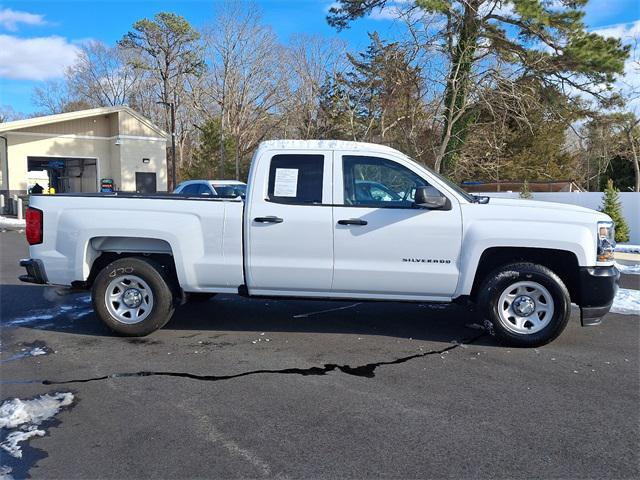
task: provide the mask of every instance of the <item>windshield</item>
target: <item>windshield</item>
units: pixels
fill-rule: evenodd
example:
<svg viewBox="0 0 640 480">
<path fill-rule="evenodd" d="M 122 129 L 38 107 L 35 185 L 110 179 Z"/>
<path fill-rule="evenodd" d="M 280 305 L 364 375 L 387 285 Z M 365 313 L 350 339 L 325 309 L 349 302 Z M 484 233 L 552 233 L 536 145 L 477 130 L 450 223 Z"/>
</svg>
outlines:
<svg viewBox="0 0 640 480">
<path fill-rule="evenodd" d="M 239 185 L 225 185 L 213 184 L 214 187 L 218 196 L 228 198 L 235 198 L 239 196 L 243 198 L 246 196 L 246 190 L 247 186 L 238 184 Z"/>
</svg>

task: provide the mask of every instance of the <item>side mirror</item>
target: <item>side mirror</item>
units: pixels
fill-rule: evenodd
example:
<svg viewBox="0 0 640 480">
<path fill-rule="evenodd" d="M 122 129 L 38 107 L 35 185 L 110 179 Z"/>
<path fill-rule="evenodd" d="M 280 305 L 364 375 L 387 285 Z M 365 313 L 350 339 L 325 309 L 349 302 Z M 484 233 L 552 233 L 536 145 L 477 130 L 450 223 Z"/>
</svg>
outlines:
<svg viewBox="0 0 640 480">
<path fill-rule="evenodd" d="M 415 194 L 415 203 L 416 205 L 430 209 L 445 209 L 448 205 L 448 199 L 432 186 L 429 185 L 417 187 Z"/>
</svg>

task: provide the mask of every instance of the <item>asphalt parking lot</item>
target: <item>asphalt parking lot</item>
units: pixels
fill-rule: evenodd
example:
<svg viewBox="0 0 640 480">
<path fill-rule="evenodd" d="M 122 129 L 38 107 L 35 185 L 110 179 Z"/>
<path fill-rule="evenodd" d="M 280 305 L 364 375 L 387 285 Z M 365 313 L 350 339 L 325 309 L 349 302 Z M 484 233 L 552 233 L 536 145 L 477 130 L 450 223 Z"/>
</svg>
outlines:
<svg viewBox="0 0 640 480">
<path fill-rule="evenodd" d="M 144 339 L 114 337 L 93 315 L 86 294 L 59 296 L 51 289 L 19 283 L 17 259 L 28 254 L 21 233 L 0 232 L 1 357 L 1 400 L 34 398 L 44 394 L 72 392 L 74 401 L 38 427 L 45 432 L 21 443 L 22 459 L 0 452 L 4 472 L 18 478 L 466 478 L 638 478 L 640 474 L 640 320 L 637 316 L 609 314 L 599 328 L 580 328 L 577 309 L 562 337 L 540 349 L 512 349 L 499 346 L 479 327 L 482 321 L 474 312 L 459 306 L 441 307 L 413 304 L 250 300 L 223 294 L 206 303 L 184 305 L 165 328 Z M 623 277 L 624 287 L 637 289 L 639 276 Z M 26 354 L 36 348 L 45 353 L 34 356 Z M 9 431 L 3 428 L 1 441 L 6 441 Z"/>
</svg>

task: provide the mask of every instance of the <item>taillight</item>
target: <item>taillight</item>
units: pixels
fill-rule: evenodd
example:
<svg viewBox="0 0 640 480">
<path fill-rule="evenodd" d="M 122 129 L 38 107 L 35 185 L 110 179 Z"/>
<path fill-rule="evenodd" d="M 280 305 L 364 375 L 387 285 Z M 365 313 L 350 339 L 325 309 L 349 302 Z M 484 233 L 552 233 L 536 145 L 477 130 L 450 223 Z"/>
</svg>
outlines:
<svg viewBox="0 0 640 480">
<path fill-rule="evenodd" d="M 25 221 L 26 219 L 26 239 L 30 245 L 34 245 L 42 243 L 43 235 L 43 212 L 40 210 L 29 206 L 26 210 Z"/>
</svg>

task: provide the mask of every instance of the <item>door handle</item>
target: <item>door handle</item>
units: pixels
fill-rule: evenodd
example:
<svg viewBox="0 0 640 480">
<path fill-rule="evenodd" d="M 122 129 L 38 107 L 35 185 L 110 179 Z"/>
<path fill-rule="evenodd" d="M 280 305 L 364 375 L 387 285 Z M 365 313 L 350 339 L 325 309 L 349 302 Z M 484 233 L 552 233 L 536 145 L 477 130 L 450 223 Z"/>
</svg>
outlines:
<svg viewBox="0 0 640 480">
<path fill-rule="evenodd" d="M 368 222 L 364 220 L 358 219 L 347 219 L 343 220 L 339 220 L 337 223 L 340 225 L 354 225 L 363 226 L 368 224 Z"/>
<path fill-rule="evenodd" d="M 264 217 L 258 217 L 254 218 L 254 221 L 260 223 L 282 223 L 284 219 L 274 216 L 268 216 Z"/>
</svg>

